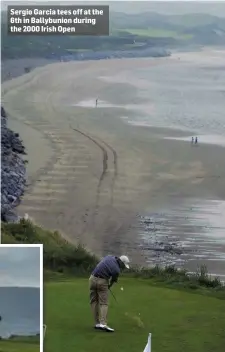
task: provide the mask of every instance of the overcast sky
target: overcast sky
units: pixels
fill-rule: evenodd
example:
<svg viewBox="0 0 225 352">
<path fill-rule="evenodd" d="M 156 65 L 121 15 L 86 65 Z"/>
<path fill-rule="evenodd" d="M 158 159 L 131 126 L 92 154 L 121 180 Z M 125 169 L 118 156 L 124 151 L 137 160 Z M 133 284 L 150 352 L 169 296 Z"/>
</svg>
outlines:
<svg viewBox="0 0 225 352">
<path fill-rule="evenodd" d="M 132 1 L 132 6 L 130 1 L 115 0 L 110 2 L 110 8 L 114 11 L 131 12 L 135 13 L 140 12 L 151 11 L 160 13 L 165 14 L 174 14 L 197 13 L 205 13 L 225 17 L 225 0 L 213 1 L 205 0 L 193 1 L 195 0 L 187 1 L 183 0 L 177 1 L 170 0 L 166 1 L 159 0 L 151 1 L 150 0 L 144 1 Z M 69 3 L 74 5 L 79 4 L 85 4 L 92 3 L 96 4 L 103 3 L 107 2 L 103 0 L 95 0 L 83 1 L 75 0 L 69 1 L 63 0 L 59 1 L 51 0 L 46 0 L 45 3 L 46 4 L 57 2 L 59 4 L 64 5 Z M 41 2 L 43 3 L 43 0 L 34 0 L 36 1 L 29 0 L 25 1 L 17 0 L 12 1 L 10 0 L 4 0 L 1 2 L 5 5 L 11 3 L 15 4 L 22 3 L 27 5 L 30 4 L 37 4 Z"/>
<path fill-rule="evenodd" d="M 28 248 L 23 247 L 11 248 L 5 248 L 0 246 L 0 286 L 19 286 L 40 287 L 40 249 L 32 247 Z"/>
</svg>

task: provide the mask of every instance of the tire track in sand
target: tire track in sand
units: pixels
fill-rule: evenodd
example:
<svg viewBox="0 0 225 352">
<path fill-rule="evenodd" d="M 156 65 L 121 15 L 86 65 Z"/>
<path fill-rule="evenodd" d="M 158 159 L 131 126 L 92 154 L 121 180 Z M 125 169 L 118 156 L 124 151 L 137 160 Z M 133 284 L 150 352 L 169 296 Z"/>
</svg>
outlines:
<svg viewBox="0 0 225 352">
<path fill-rule="evenodd" d="M 92 214 L 89 222 L 86 218 L 86 224 L 81 231 L 80 236 L 82 236 L 87 230 L 90 225 L 95 227 L 95 220 L 100 208 L 100 200 L 103 182 L 108 174 L 108 166 L 109 156 L 106 148 L 102 144 L 108 147 L 109 150 L 112 151 L 113 157 L 113 177 L 111 182 L 110 191 L 110 204 L 112 207 L 114 199 L 113 195 L 115 184 L 116 179 L 118 171 L 117 160 L 117 154 L 115 150 L 107 143 L 105 141 L 101 140 L 95 136 L 91 136 L 90 134 L 85 132 L 80 129 L 73 127 L 68 118 L 69 125 L 68 127 L 75 132 L 79 133 L 81 135 L 86 138 L 97 146 L 101 150 L 102 154 L 102 171 L 98 181 L 95 200 L 93 209 Z M 58 110 L 57 112 L 56 107 L 54 104 L 53 97 L 57 92 L 61 90 L 61 82 L 53 88 L 55 89 L 48 93 L 47 98 L 48 103 L 46 109 L 53 112 L 57 116 Z M 65 119 L 64 122 L 65 125 Z"/>
<path fill-rule="evenodd" d="M 114 189 L 117 176 L 118 172 L 117 153 L 116 152 L 109 144 L 102 140 L 96 137 L 91 136 L 88 134 L 80 130 L 81 129 L 73 128 L 70 124 L 70 126 L 75 132 L 79 133 L 94 143 L 97 147 L 101 149 L 102 153 L 102 172 L 100 176 L 96 192 L 96 196 L 95 205 L 93 211 L 92 219 L 92 223 L 95 227 L 95 220 L 99 210 L 100 206 L 100 200 L 103 182 L 108 174 L 108 164 L 109 158 L 107 150 L 102 144 L 106 145 L 113 155 L 113 175 L 110 188 L 110 206 L 113 206 L 114 193 Z"/>
<path fill-rule="evenodd" d="M 70 134 L 74 140 L 74 134 L 67 129 L 61 130 L 60 126 L 56 126 L 52 117 L 53 113 L 53 106 L 51 106 L 52 101 L 51 97 L 55 90 L 49 92 L 42 101 L 42 106 L 44 105 L 46 113 L 50 119 L 46 118 L 42 111 L 40 110 L 38 121 L 34 120 L 28 122 L 26 117 L 20 116 L 16 112 L 16 118 L 34 129 L 41 131 L 42 133 L 52 144 L 54 155 L 51 160 L 33 175 L 33 179 L 31 181 L 28 189 L 20 207 L 21 214 L 25 211 L 39 217 L 37 218 L 44 221 L 48 218 L 44 214 L 49 214 L 50 218 L 55 216 L 54 227 L 59 213 L 62 214 L 66 208 L 66 192 L 59 189 L 63 186 L 62 174 L 66 171 L 67 175 L 70 171 L 69 177 L 76 179 L 76 175 L 80 175 L 82 170 L 86 171 L 86 165 L 84 170 L 83 154 L 78 160 L 77 171 L 72 170 L 72 165 L 70 168 L 69 153 L 73 156 L 75 150 L 69 145 L 74 143 L 68 139 L 69 135 Z M 29 82 L 31 85 L 41 80 L 43 73 Z M 65 156 L 67 159 L 61 166 L 60 162 Z M 24 86 L 20 85 L 20 90 L 25 87 L 28 83 L 26 80 Z M 17 87 L 13 89 L 13 86 L 11 90 L 17 92 Z M 65 132 L 68 137 L 62 137 Z M 64 147 L 63 148 L 61 142 L 63 142 Z M 57 170 L 53 168 L 57 166 Z M 50 207 L 51 211 L 48 213 Z M 53 222 L 51 218 L 51 224 Z"/>
<path fill-rule="evenodd" d="M 108 215 L 108 219 L 112 217 L 112 215 L 116 210 L 117 214 L 119 210 L 114 208 L 114 192 L 117 178 L 119 174 L 118 167 L 118 156 L 116 150 L 104 140 L 89 133 L 79 128 L 72 126 L 71 117 L 68 117 L 69 126 L 74 132 L 78 133 L 93 143 L 101 150 L 102 154 L 102 171 L 100 176 L 98 182 L 95 201 L 91 211 L 90 217 L 86 219 L 86 223 L 80 235 L 81 237 L 84 233 L 88 233 L 88 229 L 96 229 L 97 221 L 97 216 L 101 223 L 101 218 L 99 218 L 99 214 L 100 208 L 104 208 L 104 199 L 101 205 L 101 201 L 105 196 L 107 200 L 105 205 L 109 207 Z M 51 108 L 55 111 L 56 107 L 52 101 Z M 107 188 L 107 180 L 110 184 Z M 113 166 L 110 171 L 110 165 Z M 110 181 L 109 179 L 111 175 L 112 179 Z M 51 92 L 51 96 L 53 96 L 53 92 Z M 108 190 L 110 191 L 108 196 Z M 114 159 L 111 161 L 112 157 Z"/>
<path fill-rule="evenodd" d="M 112 153 L 113 155 L 114 173 L 112 180 L 111 187 L 111 198 L 110 205 L 113 206 L 114 200 L 114 193 L 115 185 L 118 174 L 118 158 L 117 153 L 114 148 L 113 148 L 107 143 L 103 140 L 99 138 L 99 142 L 100 141 L 107 146 Z"/>
<path fill-rule="evenodd" d="M 88 139 L 100 149 L 102 154 L 102 169 L 96 184 L 93 195 L 95 197 L 92 208 L 84 226 L 82 228 L 80 236 L 94 225 L 99 224 L 101 221 L 99 210 L 104 208 L 105 205 L 113 206 L 114 200 L 114 189 L 116 180 L 118 173 L 117 153 L 108 143 L 79 129 L 72 127 L 72 130 L 77 133 Z M 39 117 L 39 124 L 41 119 L 41 125 L 45 128 L 44 134 L 48 135 L 48 138 L 53 139 L 56 145 L 60 147 L 55 156 L 58 160 L 63 158 L 66 156 L 63 151 L 62 145 L 57 145 L 57 140 L 58 138 L 65 142 L 65 139 L 60 136 L 66 129 L 61 122 L 58 126 L 58 120 L 55 126 L 55 118 L 59 113 L 56 108 L 54 97 L 57 91 L 61 89 L 61 85 L 57 84 L 45 97 L 43 102 L 44 106 L 45 114 L 42 115 L 43 111 L 43 104 L 40 110 Z M 35 181 L 35 192 L 31 191 L 30 197 L 30 201 L 33 205 L 40 204 L 41 199 L 43 199 L 43 203 L 49 199 L 48 205 L 54 208 L 51 210 L 51 214 L 55 208 L 58 208 L 57 204 L 50 203 L 50 198 L 56 201 L 56 200 L 64 203 L 66 196 L 65 192 L 61 194 L 58 190 L 62 184 L 58 176 L 59 172 L 61 177 L 61 165 L 59 171 L 57 168 L 57 184 L 50 171 L 56 162 L 56 160 L 52 160 L 51 165 L 48 165 L 48 172 L 45 168 L 44 176 L 40 171 L 40 178 L 44 181 L 38 184 Z M 54 186 L 57 190 L 54 194 L 50 194 L 50 190 Z M 69 159 L 65 165 L 67 172 L 69 171 Z M 43 210 L 47 210 L 44 204 L 42 204 Z M 32 126 L 36 125 L 35 121 L 32 121 Z M 37 190 L 39 193 L 41 191 L 37 200 Z M 107 215 L 110 216 L 110 208 Z M 69 148 L 72 156 L 73 151 Z M 44 216 L 40 215 L 39 220 Z M 59 131 L 61 126 L 63 131 Z M 59 207 L 63 209 L 63 204 Z M 98 214 L 99 221 L 96 219 Z M 69 122 L 69 118 L 65 120 Z"/>
</svg>

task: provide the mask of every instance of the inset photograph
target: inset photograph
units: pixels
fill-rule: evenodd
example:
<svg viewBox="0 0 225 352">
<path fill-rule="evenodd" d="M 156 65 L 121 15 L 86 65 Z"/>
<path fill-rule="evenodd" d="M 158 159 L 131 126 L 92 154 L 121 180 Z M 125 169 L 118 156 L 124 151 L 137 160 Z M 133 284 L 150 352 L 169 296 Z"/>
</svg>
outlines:
<svg viewBox="0 0 225 352">
<path fill-rule="evenodd" d="M 42 310 L 43 304 L 43 245 L 22 245 L 0 245 L 0 329 L 1 351 L 16 352 L 26 351 L 33 352 L 38 352 L 43 350 L 43 314 Z"/>
</svg>

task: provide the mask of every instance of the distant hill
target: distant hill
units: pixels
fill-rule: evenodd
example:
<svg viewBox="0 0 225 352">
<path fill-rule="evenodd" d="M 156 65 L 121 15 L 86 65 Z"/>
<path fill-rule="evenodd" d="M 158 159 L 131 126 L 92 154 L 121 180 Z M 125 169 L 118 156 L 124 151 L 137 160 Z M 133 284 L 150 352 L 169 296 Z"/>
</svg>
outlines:
<svg viewBox="0 0 225 352">
<path fill-rule="evenodd" d="M 126 27 L 133 28 L 131 27 L 140 28 L 150 27 L 161 28 L 165 28 L 169 30 L 183 30 L 189 28 L 195 28 L 204 26 L 209 25 L 217 27 L 225 30 L 225 18 L 222 18 L 215 16 L 207 14 L 198 14 L 174 15 L 164 15 L 152 12 L 148 12 L 140 14 L 127 14 L 120 12 L 111 12 L 110 23 L 111 27 L 117 27 L 126 28 Z"/>
<path fill-rule="evenodd" d="M 202 13 L 221 17 L 225 17 L 225 2 L 219 1 L 180 1 L 139 1 L 135 0 L 137 1 L 132 1 L 132 6 L 130 6 L 130 2 L 126 1 L 95 1 L 94 4 L 97 5 L 107 5 L 110 7 L 110 11 L 115 12 L 121 12 L 131 14 L 137 14 L 149 12 L 153 12 L 165 15 L 180 15 L 196 13 L 197 14 L 202 14 Z M 54 1 L 54 4 L 65 5 L 78 5 L 93 5 L 93 1 L 63 0 L 59 1 Z M 27 5 L 27 0 L 21 1 L 17 0 L 15 1 L 11 1 L 7 0 L 7 2 L 3 0 L 2 2 L 2 6 L 5 10 L 6 5 Z M 45 5 L 49 2 L 45 1 L 35 0 L 29 0 L 30 5 L 36 4 L 37 5 Z"/>
<path fill-rule="evenodd" d="M 116 12 L 110 11 L 110 36 L 95 37 L 89 36 L 18 36 L 7 35 L 7 19 L 6 12 L 1 12 L 2 21 L 1 25 L 2 29 L 2 46 L 1 51 L 3 60 L 10 58 L 37 57 L 50 59 L 59 59 L 69 53 L 89 51 L 122 51 L 158 48 L 164 49 L 181 48 L 196 45 L 225 46 L 225 18 L 207 14 L 164 15 L 155 12 L 133 13 Z"/>
<path fill-rule="evenodd" d="M 167 18 L 168 22 L 174 24 L 174 25 L 178 25 L 182 27 L 199 27 L 211 24 L 211 25 L 215 25 L 222 26 L 223 29 L 225 25 L 225 18 L 219 17 L 213 15 L 205 14 L 200 14 L 192 13 L 194 14 L 176 15 L 171 15 L 167 16 Z"/>
<path fill-rule="evenodd" d="M 184 30 L 183 33 L 192 36 L 192 41 L 196 43 L 196 44 L 211 45 L 225 45 L 225 28 L 221 28 L 223 27 L 219 25 L 221 24 L 205 24 L 207 25 L 197 26 L 199 27 L 189 28 Z"/>
<path fill-rule="evenodd" d="M 111 28 L 119 28 L 124 30 L 129 29 L 129 32 L 136 30 L 147 30 L 151 29 L 152 35 L 154 37 L 154 32 L 158 34 L 160 30 L 162 34 L 161 36 L 177 38 L 186 40 L 189 39 L 189 43 L 195 44 L 214 45 L 225 45 L 225 18 L 215 16 L 208 14 L 198 14 L 172 15 L 164 15 L 152 12 L 148 12 L 140 14 L 125 14 L 121 12 L 113 12 L 110 18 L 111 22 L 110 24 Z"/>
</svg>

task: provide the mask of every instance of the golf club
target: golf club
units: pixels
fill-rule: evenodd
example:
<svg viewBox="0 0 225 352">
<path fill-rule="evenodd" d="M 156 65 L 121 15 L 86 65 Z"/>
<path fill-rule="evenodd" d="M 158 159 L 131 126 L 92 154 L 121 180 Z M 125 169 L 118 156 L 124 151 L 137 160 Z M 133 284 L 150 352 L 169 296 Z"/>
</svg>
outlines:
<svg viewBox="0 0 225 352">
<path fill-rule="evenodd" d="M 109 292 L 110 290 L 111 294 L 113 297 L 116 303 L 118 303 L 118 302 L 115 296 L 109 287 Z"/>
</svg>

